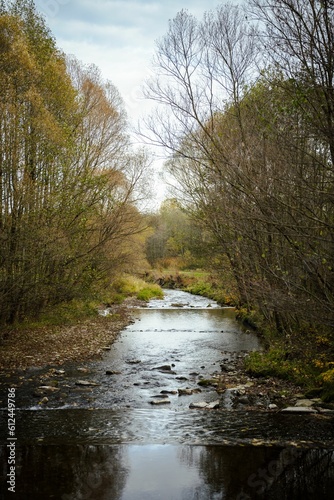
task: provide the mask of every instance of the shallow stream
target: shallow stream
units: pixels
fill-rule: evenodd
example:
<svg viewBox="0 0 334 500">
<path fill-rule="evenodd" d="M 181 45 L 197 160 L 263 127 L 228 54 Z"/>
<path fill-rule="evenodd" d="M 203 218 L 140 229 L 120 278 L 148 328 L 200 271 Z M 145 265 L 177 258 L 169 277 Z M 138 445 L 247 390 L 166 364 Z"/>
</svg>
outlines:
<svg viewBox="0 0 334 500">
<path fill-rule="evenodd" d="M 229 499 L 246 500 L 250 498 L 268 499 L 331 498 L 334 484 L 334 427 L 332 418 L 318 415 L 285 415 L 279 412 L 235 410 L 213 385 L 198 385 L 202 381 L 220 377 L 221 367 L 252 350 L 262 349 L 259 341 L 253 333 L 244 330 L 235 319 L 234 309 L 220 307 L 211 300 L 174 290 L 167 290 L 164 300 L 152 300 L 146 308 L 134 310 L 134 320 L 106 350 L 102 360 L 87 363 L 83 366 L 68 364 L 52 376 L 58 388 L 49 398 L 47 406 L 38 405 L 32 396 L 34 379 L 45 376 L 45 370 L 31 370 L 26 375 L 27 382 L 17 392 L 15 457 L 16 461 L 16 495 L 11 497 L 6 480 L 2 482 L 1 498 L 32 499 L 134 499 Z M 4 408 L 1 412 L 1 436 L 2 480 L 8 472 L 8 450 L 7 413 Z M 191 403 L 221 401 L 221 408 L 212 410 L 190 409 Z M 182 395 L 182 390 L 191 391 Z"/>
</svg>

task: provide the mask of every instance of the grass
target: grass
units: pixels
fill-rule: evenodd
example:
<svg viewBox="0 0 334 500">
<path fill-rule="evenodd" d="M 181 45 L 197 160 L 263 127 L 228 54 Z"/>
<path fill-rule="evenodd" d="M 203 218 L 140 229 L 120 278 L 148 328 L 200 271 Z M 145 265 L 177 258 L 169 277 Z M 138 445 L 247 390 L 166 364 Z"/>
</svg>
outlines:
<svg viewBox="0 0 334 500">
<path fill-rule="evenodd" d="M 163 298 L 163 291 L 158 285 L 151 283 L 147 283 L 142 279 L 129 275 L 122 275 L 113 281 L 111 285 L 101 290 L 96 291 L 94 296 L 83 299 L 77 299 L 62 303 L 47 306 L 37 318 L 29 318 L 8 328 L 8 330 L 16 329 L 35 328 L 40 328 L 54 326 L 72 325 L 90 318 L 96 317 L 99 306 L 103 305 L 110 306 L 113 304 L 120 304 L 128 297 L 134 297 L 140 300 L 148 301 L 152 298 Z"/>
<path fill-rule="evenodd" d="M 111 302 L 118 302 L 125 299 L 127 297 L 131 296 L 135 297 L 140 300 L 148 301 L 153 298 L 163 298 L 163 292 L 160 286 L 156 284 L 152 283 L 148 283 L 141 279 L 140 278 L 124 274 L 113 282 L 111 290 Z"/>
<path fill-rule="evenodd" d="M 319 361 L 319 356 L 314 353 L 307 352 L 303 355 L 295 353 L 281 345 L 277 343 L 264 352 L 251 352 L 245 359 L 245 368 L 250 375 L 257 377 L 276 377 L 287 380 L 299 386 L 304 390 L 306 397 L 311 397 L 320 396 L 326 402 L 330 402 L 334 401 L 334 363 L 331 362 L 323 363 Z"/>
<path fill-rule="evenodd" d="M 97 315 L 97 311 L 98 301 L 73 300 L 68 302 L 49 306 L 35 319 L 30 319 L 28 318 L 22 322 L 15 324 L 15 328 L 24 329 L 28 327 L 31 328 L 35 328 L 51 326 L 72 325 L 83 319 L 87 319 Z"/>
<path fill-rule="evenodd" d="M 227 282 L 224 287 L 219 279 L 214 277 L 211 273 L 201 269 L 189 270 L 176 270 L 173 268 L 164 268 L 158 271 L 156 270 L 152 272 L 151 280 L 155 280 L 159 277 L 164 279 L 167 287 L 172 282 L 177 283 L 177 286 L 184 291 L 197 295 L 200 295 L 216 301 L 220 304 L 234 306 L 237 302 L 236 295 L 233 290 L 233 285 L 227 285 Z"/>
</svg>

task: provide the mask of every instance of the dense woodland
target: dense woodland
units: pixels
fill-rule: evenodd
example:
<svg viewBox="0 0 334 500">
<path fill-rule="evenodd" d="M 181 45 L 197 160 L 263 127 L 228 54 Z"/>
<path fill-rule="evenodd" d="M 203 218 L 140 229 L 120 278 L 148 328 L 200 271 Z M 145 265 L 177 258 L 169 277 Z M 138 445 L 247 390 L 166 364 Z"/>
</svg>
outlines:
<svg viewBox="0 0 334 500">
<path fill-rule="evenodd" d="M 47 305 L 87 296 L 98 281 L 109 280 L 123 268 L 131 272 L 135 260 L 139 261 L 142 244 L 137 236 L 144 228 L 136 203 L 143 195 L 141 182 L 149 164 L 145 152 L 132 150 L 128 137 L 126 117 L 118 90 L 109 82 L 104 82 L 98 69 L 94 66 L 86 67 L 73 58 L 68 58 L 57 49 L 55 40 L 31 1 L 1 2 L 0 15 L 0 185 L 1 202 L 0 225 L 0 323 L 11 323 L 28 315 L 36 315 Z"/>
<path fill-rule="evenodd" d="M 157 44 L 154 64 L 156 77 L 146 85 L 146 95 L 158 103 L 157 112 L 146 122 L 151 133 L 142 133 L 169 151 L 168 171 L 175 179 L 174 190 L 187 212 L 208 231 L 222 255 L 226 255 L 238 289 L 238 304 L 260 312 L 267 324 L 287 338 L 295 332 L 311 331 L 324 334 L 330 346 L 333 341 L 334 311 L 334 195 L 333 172 L 334 148 L 334 2 L 311 0 L 250 0 L 244 10 L 225 3 L 199 21 L 186 11 L 181 11 L 170 23 L 168 33 Z"/>
<path fill-rule="evenodd" d="M 158 214 L 140 213 L 138 200 L 145 197 L 141 183 L 148 184 L 149 159 L 144 151 L 133 150 L 128 136 L 126 119 L 119 91 L 109 82 L 104 82 L 96 66 L 87 67 L 60 52 L 50 31 L 30 0 L 0 2 L 0 185 L 2 205 L 0 216 L 0 323 L 5 324 L 39 312 L 46 306 L 90 294 L 98 282 L 109 283 L 122 271 L 130 272 L 174 258 L 185 267 L 204 267 L 209 263 L 215 273 L 233 280 L 238 308 L 257 315 L 267 331 L 275 332 L 287 345 L 300 344 L 300 350 L 310 343 L 322 350 L 318 363 L 334 378 L 332 359 L 334 346 L 334 3 L 328 0 L 249 0 L 240 7 L 226 3 L 199 19 L 182 9 L 170 23 L 167 34 L 157 43 L 153 67 L 155 76 L 146 83 L 144 95 L 157 103 L 157 110 L 140 127 L 140 137 L 163 148 L 169 158 L 164 165 L 173 186 L 173 198 L 163 204 Z"/>
</svg>

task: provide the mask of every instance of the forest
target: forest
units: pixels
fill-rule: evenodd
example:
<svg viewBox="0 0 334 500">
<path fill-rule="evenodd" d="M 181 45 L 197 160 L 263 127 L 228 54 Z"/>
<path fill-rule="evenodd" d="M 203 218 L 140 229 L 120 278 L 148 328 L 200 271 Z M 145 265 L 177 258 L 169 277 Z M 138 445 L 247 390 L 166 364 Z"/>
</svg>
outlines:
<svg viewBox="0 0 334 500">
<path fill-rule="evenodd" d="M 153 64 L 153 76 L 145 85 L 143 95 L 156 104 L 156 110 L 140 124 L 138 134 L 142 142 L 161 147 L 167 156 L 163 167 L 173 194 L 155 214 L 141 208 L 141 202 L 149 197 L 147 190 L 152 164 L 145 148 L 136 149 L 131 142 L 120 89 L 105 81 L 95 65 L 87 66 L 59 51 L 54 37 L 30 0 L 0 1 L 0 242 L 0 325 L 8 325 L 29 317 L 37 317 L 45 308 L 76 299 L 88 300 L 126 273 L 143 276 L 172 263 L 175 269 L 206 269 L 217 288 L 226 288 L 241 318 L 259 329 L 271 348 L 266 360 L 254 355 L 248 368 L 260 374 L 281 370 L 293 371 L 296 380 L 317 374 L 329 387 L 334 385 L 334 6 L 330 0 L 249 0 L 241 6 L 225 3 L 198 19 L 183 9 L 170 22 L 166 35 L 157 41 Z"/>
</svg>

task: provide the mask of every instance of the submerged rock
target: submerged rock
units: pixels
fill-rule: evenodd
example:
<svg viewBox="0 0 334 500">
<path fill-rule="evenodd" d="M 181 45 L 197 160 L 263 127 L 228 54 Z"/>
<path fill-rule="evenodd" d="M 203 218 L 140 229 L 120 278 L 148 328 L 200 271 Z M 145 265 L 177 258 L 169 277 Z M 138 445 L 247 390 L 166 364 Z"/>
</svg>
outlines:
<svg viewBox="0 0 334 500">
<path fill-rule="evenodd" d="M 162 366 L 155 367 L 151 370 L 167 371 L 172 371 L 172 369 L 171 365 L 160 365 Z"/>
<path fill-rule="evenodd" d="M 76 370 L 82 373 L 88 373 L 91 371 L 87 368 L 83 367 L 80 367 Z"/>
</svg>

